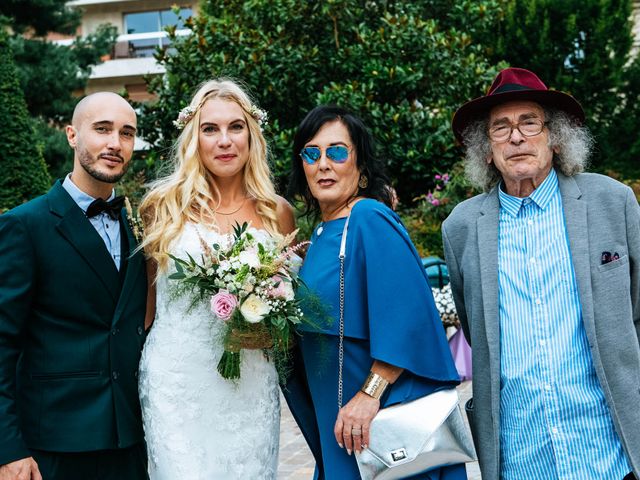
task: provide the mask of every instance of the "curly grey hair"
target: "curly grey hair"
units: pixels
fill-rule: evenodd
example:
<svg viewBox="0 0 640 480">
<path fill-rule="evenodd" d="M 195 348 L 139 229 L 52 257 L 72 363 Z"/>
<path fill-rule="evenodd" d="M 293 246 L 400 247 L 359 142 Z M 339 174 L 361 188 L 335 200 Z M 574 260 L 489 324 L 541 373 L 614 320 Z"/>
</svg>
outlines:
<svg viewBox="0 0 640 480">
<path fill-rule="evenodd" d="M 587 165 L 594 143 L 594 138 L 586 127 L 578 125 L 572 118 L 562 111 L 544 108 L 546 123 L 549 132 L 548 146 L 559 151 L 553 155 L 553 165 L 565 175 L 570 176 L 583 172 Z M 491 154 L 491 146 L 488 134 L 488 128 L 489 114 L 483 118 L 471 124 L 463 133 L 463 142 L 466 149 L 465 158 L 465 173 L 470 182 L 486 191 L 494 187 L 501 179 L 501 175 L 493 163 L 487 163 L 487 159 Z"/>
</svg>

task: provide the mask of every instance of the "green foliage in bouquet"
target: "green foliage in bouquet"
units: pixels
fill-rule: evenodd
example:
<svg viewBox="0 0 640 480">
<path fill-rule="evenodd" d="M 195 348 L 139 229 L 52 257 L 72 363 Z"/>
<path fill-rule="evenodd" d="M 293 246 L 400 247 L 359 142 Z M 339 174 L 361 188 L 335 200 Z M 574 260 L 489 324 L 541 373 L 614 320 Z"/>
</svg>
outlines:
<svg viewBox="0 0 640 480">
<path fill-rule="evenodd" d="M 234 226 L 233 236 L 229 245 L 214 244 L 208 245 L 201 236 L 202 257 L 197 260 L 187 253 L 187 259 L 170 255 L 174 262 L 176 271 L 170 275 L 169 279 L 178 281 L 181 292 L 195 292 L 194 303 L 208 300 L 214 321 L 224 322 L 222 343 L 225 349 L 217 369 L 224 378 L 232 380 L 240 378 L 242 349 L 263 350 L 272 354 L 282 381 L 288 372 L 289 351 L 292 345 L 295 326 L 303 322 L 303 314 L 294 293 L 299 283 L 297 273 L 301 260 L 296 254 L 296 248 L 288 247 L 296 232 L 280 239 L 268 237 L 261 241 L 250 231 L 248 223 Z"/>
</svg>

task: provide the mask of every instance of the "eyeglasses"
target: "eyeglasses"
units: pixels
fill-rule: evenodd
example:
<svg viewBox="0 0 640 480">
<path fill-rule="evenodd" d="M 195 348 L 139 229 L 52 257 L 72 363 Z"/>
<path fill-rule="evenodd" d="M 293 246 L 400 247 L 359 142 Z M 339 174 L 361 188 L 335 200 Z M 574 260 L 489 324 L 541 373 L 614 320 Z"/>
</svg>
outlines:
<svg viewBox="0 0 640 480">
<path fill-rule="evenodd" d="M 350 152 L 350 148 L 340 145 L 326 147 L 325 151 L 326 157 L 330 160 L 336 163 L 343 163 L 347 161 Z M 305 147 L 300 151 L 300 156 L 307 164 L 312 165 L 316 163 L 322 156 L 322 149 L 319 147 Z"/>
<path fill-rule="evenodd" d="M 514 125 L 510 124 L 501 124 L 494 126 L 489 129 L 489 136 L 492 141 L 499 142 L 504 142 L 510 138 L 514 129 L 516 129 L 525 137 L 530 137 L 535 136 L 541 133 L 546 123 L 540 119 L 535 118 L 532 118 L 521 121 Z"/>
</svg>

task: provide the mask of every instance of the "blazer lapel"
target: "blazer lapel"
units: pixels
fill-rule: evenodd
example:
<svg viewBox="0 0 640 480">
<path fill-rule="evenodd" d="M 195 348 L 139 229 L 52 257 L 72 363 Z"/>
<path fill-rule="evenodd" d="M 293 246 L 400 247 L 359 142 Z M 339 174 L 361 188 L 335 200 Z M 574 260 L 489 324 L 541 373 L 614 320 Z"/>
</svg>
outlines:
<svg viewBox="0 0 640 480">
<path fill-rule="evenodd" d="M 75 249 L 81 258 L 85 260 L 88 266 L 96 275 L 103 284 L 113 300 L 117 301 L 120 283 L 117 269 L 104 244 L 103 240 L 77 205 L 64 189 L 58 180 L 49 193 L 49 203 L 51 213 L 62 218 L 55 227 L 60 233 Z"/>
<path fill-rule="evenodd" d="M 146 267 L 143 256 L 140 251 L 131 256 L 137 246 L 137 241 L 134 236 L 129 225 L 129 223 L 124 208 L 121 217 L 121 230 L 122 234 L 126 234 L 128 239 L 129 251 L 124 253 L 128 262 L 124 280 L 120 294 L 114 317 L 114 323 L 117 322 L 130 296 L 135 284 Z"/>
<path fill-rule="evenodd" d="M 570 253 L 578 287 L 583 320 L 587 337 L 592 345 L 596 345 L 595 338 L 595 320 L 594 320 L 589 251 L 587 212 L 587 206 L 585 201 L 581 200 L 582 194 L 575 180 L 571 177 L 567 177 L 558 172 L 559 186 L 561 193 L 567 232 L 570 248 Z"/>
<path fill-rule="evenodd" d="M 494 413 L 494 429 L 496 445 L 498 441 L 499 425 L 499 416 L 500 402 L 500 336 L 498 294 L 498 242 L 499 212 L 498 185 L 487 196 L 481 208 L 481 214 L 477 220 L 477 228 L 478 248 L 484 317 L 485 334 L 489 351 L 489 359 L 491 382 L 492 409 Z"/>
</svg>

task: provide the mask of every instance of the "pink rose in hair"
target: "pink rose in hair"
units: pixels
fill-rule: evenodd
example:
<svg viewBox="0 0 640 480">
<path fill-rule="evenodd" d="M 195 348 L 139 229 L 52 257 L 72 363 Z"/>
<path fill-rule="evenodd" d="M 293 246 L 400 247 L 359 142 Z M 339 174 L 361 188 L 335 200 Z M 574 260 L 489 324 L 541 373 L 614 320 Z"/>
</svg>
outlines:
<svg viewBox="0 0 640 480">
<path fill-rule="evenodd" d="M 227 321 L 230 319 L 238 304 L 237 298 L 226 290 L 221 290 L 211 298 L 211 310 L 220 320 Z"/>
</svg>

